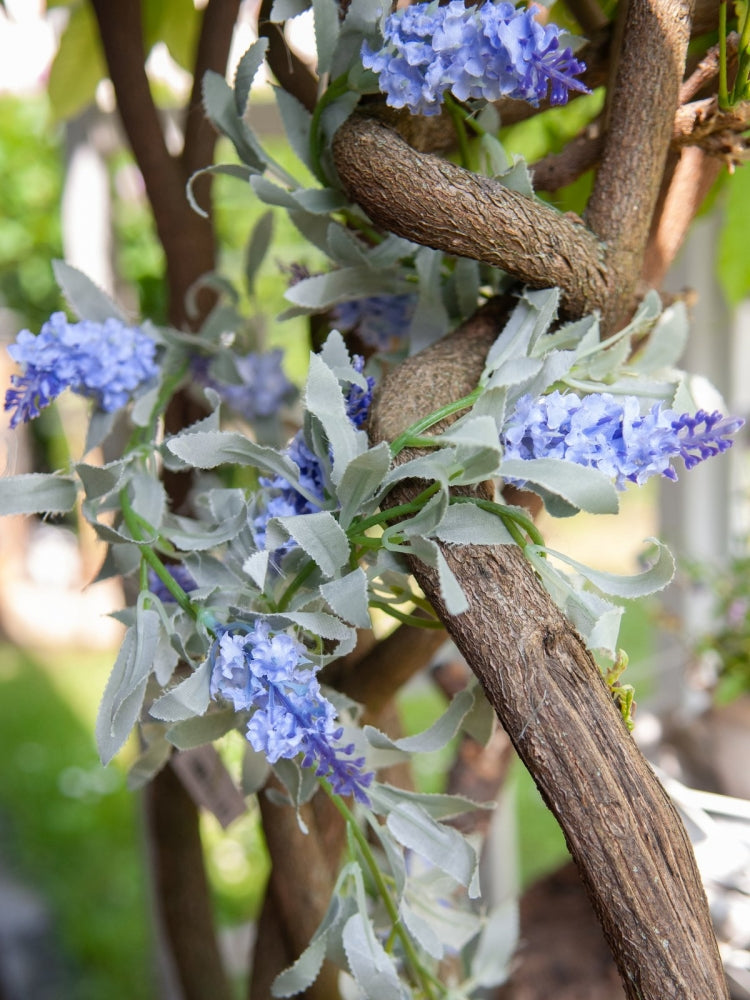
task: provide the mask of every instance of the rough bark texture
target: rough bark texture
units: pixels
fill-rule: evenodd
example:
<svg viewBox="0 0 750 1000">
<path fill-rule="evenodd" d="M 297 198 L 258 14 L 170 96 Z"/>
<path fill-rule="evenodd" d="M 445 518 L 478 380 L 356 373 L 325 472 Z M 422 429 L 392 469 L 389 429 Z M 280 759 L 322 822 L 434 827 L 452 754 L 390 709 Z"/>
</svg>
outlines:
<svg viewBox="0 0 750 1000">
<path fill-rule="evenodd" d="M 585 215 L 587 225 L 608 246 L 607 259 L 610 270 L 610 294 L 601 304 L 605 327 L 615 329 L 625 321 L 633 310 L 638 277 L 664 170 L 685 64 L 693 4 L 688 0 L 629 0 L 621 5 L 622 15 L 613 50 L 618 61 L 613 85 L 608 88 L 606 116 L 606 140 L 593 191 Z"/>
<path fill-rule="evenodd" d="M 459 256 L 470 257 L 505 270 L 534 288 L 560 286 L 564 312 L 578 316 L 595 308 L 606 294 L 605 270 L 601 245 L 584 226 L 541 202 L 523 196 L 490 179 L 467 171 L 434 155 L 417 153 L 393 129 L 374 119 L 354 115 L 337 131 L 333 147 L 336 169 L 347 192 L 379 226 L 405 238 Z"/>
<path fill-rule="evenodd" d="M 684 1000 L 689 997 L 717 1000 L 728 996 L 705 896 L 688 837 L 669 799 L 625 728 L 599 670 L 583 642 L 551 600 L 517 546 L 442 546 L 444 556 L 469 598 L 469 611 L 450 617 L 442 603 L 436 573 L 413 560 L 412 571 L 458 647 L 480 681 L 501 722 L 563 830 L 616 961 L 630 1000 Z M 393 438 L 420 415 L 464 394 L 477 380 L 486 350 L 498 328 L 500 313 L 488 308 L 438 344 L 409 359 L 382 381 L 375 399 L 369 433 L 374 441 Z M 391 499 L 401 503 L 419 487 L 404 485 Z"/>
<path fill-rule="evenodd" d="M 668 797 L 626 730 L 594 660 L 539 583 L 519 549 L 509 546 L 488 551 L 485 546 L 442 551 L 469 596 L 470 610 L 451 619 L 442 607 L 435 574 L 421 566 L 413 565 L 417 579 L 448 625 L 450 634 L 475 671 L 510 738 L 564 832 L 614 956 L 628 997 L 655 1000 L 728 997 L 708 909 L 689 839 Z M 476 636 L 484 637 L 479 649 Z"/>
</svg>

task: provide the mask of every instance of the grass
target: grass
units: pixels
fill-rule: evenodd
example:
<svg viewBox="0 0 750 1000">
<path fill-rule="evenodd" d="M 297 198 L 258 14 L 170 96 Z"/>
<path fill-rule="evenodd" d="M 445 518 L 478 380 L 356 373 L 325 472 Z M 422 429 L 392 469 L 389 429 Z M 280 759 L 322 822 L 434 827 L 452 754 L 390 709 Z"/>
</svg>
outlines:
<svg viewBox="0 0 750 1000">
<path fill-rule="evenodd" d="M 0 808 L 3 864 L 12 875 L 38 892 L 48 901 L 70 972 L 69 995 L 77 1000 L 129 1000 L 136 995 L 141 1000 L 155 997 L 147 895 L 143 862 L 137 798 L 125 789 L 123 772 L 114 765 L 102 770 L 94 747 L 92 707 L 103 688 L 111 664 L 107 656 L 87 654 L 62 654 L 53 665 L 4 644 L 0 648 L 0 749 L 5 765 L 0 791 Z M 61 693 L 52 676 L 76 694 L 74 700 Z"/>
</svg>

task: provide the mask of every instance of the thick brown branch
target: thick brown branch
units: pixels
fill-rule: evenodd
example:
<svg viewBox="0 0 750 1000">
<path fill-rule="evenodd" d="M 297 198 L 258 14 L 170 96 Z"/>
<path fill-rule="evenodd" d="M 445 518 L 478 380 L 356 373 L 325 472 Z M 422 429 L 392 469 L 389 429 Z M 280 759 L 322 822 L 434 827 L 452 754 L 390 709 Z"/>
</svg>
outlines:
<svg viewBox="0 0 750 1000">
<path fill-rule="evenodd" d="M 98 22 L 100 34 L 124 129 L 142 175 L 155 220 L 157 231 L 165 252 L 170 297 L 169 318 L 174 325 L 186 326 L 185 295 L 195 279 L 214 268 L 214 248 L 211 224 L 192 211 L 185 196 L 185 176 L 178 161 L 168 153 L 145 71 L 140 0 L 118 0 L 117 4 L 105 0 L 91 0 Z"/>
<path fill-rule="evenodd" d="M 684 1000 L 688 997 L 719 999 L 729 997 L 704 894 L 689 840 L 676 812 L 624 726 L 598 668 L 579 637 L 544 590 L 518 546 L 441 546 L 468 599 L 469 611 L 451 617 L 443 605 L 436 573 L 413 560 L 412 571 L 479 680 L 505 729 L 563 829 L 609 943 L 630 1000 Z M 418 411 L 426 412 L 460 395 L 478 376 L 493 326 L 483 314 L 430 349 L 408 360 L 382 381 L 375 402 L 370 434 L 375 441 L 392 436 L 410 423 Z M 394 502 L 405 500 L 410 488 L 406 485 Z"/>
<path fill-rule="evenodd" d="M 674 120 L 672 142 L 673 147 L 693 146 L 697 145 L 713 155 L 721 155 L 720 149 L 725 149 L 727 156 L 737 158 L 732 162 L 741 162 L 748 147 L 748 141 L 743 134 L 750 126 L 750 101 L 744 102 L 727 111 L 720 110 L 716 96 L 696 101 L 679 108 Z"/>
<path fill-rule="evenodd" d="M 670 182 L 664 196 L 644 257 L 642 282 L 650 287 L 659 287 L 664 279 L 686 237 L 689 227 L 722 168 L 721 161 L 694 147 L 688 147 L 683 150 L 670 176 Z"/>
<path fill-rule="evenodd" d="M 671 139 L 672 125 L 685 64 L 692 8 L 691 0 L 631 0 L 625 5 L 617 73 L 614 84 L 608 92 L 607 133 L 601 164 L 585 217 L 589 227 L 608 246 L 607 261 L 610 266 L 611 296 L 605 304 L 604 327 L 616 329 L 632 311 L 636 286 Z"/>
<path fill-rule="evenodd" d="M 604 137 L 601 130 L 602 124 L 599 118 L 588 126 L 583 132 L 568 143 L 560 153 L 548 155 L 530 166 L 535 190 L 548 192 L 555 191 L 575 181 L 584 173 L 598 164 L 604 144 Z"/>
<path fill-rule="evenodd" d="M 417 153 L 392 129 L 378 121 L 357 114 L 344 123 L 334 138 L 333 150 L 337 171 L 350 196 L 366 210 L 375 223 L 398 235 L 448 253 L 470 257 L 501 268 L 533 287 L 559 286 L 562 290 L 562 303 L 564 312 L 580 316 L 601 304 L 607 294 L 601 245 L 586 228 L 541 202 L 523 196 L 486 177 L 482 177 L 432 155 Z"/>
<path fill-rule="evenodd" d="M 210 0 L 203 13 L 200 34 L 193 69 L 193 85 L 186 116 L 184 143 L 181 161 L 183 176 L 188 179 L 194 172 L 211 164 L 216 140 L 216 132 L 207 120 L 203 111 L 202 88 L 204 75 L 209 69 L 221 74 L 225 73 L 233 31 L 241 0 Z"/>
<path fill-rule="evenodd" d="M 336 669 L 343 661 L 338 661 L 321 674 L 321 679 L 363 705 L 368 719 L 373 720 L 384 708 L 387 703 L 414 674 L 425 667 L 446 639 L 443 629 L 422 628 L 409 625 L 401 625 L 389 636 L 375 645 L 350 669 Z"/>
<path fill-rule="evenodd" d="M 221 963 L 208 902 L 209 895 L 200 838 L 198 810 L 171 767 L 167 765 L 152 781 L 145 791 L 145 801 L 157 910 L 167 932 L 177 974 L 185 1000 L 230 1000 L 231 991 Z"/>
<path fill-rule="evenodd" d="M 265 836 L 272 864 L 271 874 L 267 891 L 274 897 L 266 918 L 274 925 L 263 930 L 271 932 L 265 940 L 267 945 L 273 940 L 275 962 L 285 959 L 285 952 L 273 932 L 273 926 L 282 933 L 286 944 L 286 952 L 296 959 L 307 946 L 328 908 L 335 879 L 335 874 L 344 840 L 344 824 L 327 799 L 321 805 L 325 815 L 320 822 L 311 803 L 301 807 L 300 814 L 309 829 L 307 834 L 301 830 L 295 810 L 287 805 L 276 805 L 264 794 L 260 794 L 259 801 Z M 305 996 L 309 1000 L 335 1000 L 338 996 L 338 970 L 328 961 Z M 256 955 L 248 996 L 258 1000 L 270 994 L 261 991 L 261 982 L 267 984 L 284 968 L 271 967 L 269 954 Z M 270 786 L 280 790 L 278 782 L 272 778 Z"/>
</svg>

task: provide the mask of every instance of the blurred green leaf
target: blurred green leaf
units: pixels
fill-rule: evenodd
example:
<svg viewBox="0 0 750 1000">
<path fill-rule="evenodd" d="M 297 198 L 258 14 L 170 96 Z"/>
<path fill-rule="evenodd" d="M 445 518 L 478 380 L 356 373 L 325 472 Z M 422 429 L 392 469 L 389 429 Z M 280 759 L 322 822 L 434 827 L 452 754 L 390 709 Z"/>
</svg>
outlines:
<svg viewBox="0 0 750 1000">
<path fill-rule="evenodd" d="M 48 90 L 53 118 L 58 121 L 72 118 L 87 107 L 93 101 L 98 81 L 108 76 L 94 14 L 89 4 L 83 3 L 73 9 L 70 18 L 61 38 L 59 48 L 50 71 Z"/>
<path fill-rule="evenodd" d="M 750 220 L 750 172 L 740 167 L 732 176 L 727 186 L 725 209 L 725 220 L 719 241 L 718 264 L 718 274 L 721 285 L 731 304 L 736 305 L 747 296 L 750 285 L 750 258 L 747 253 L 747 231 Z"/>
<path fill-rule="evenodd" d="M 173 59 L 182 67 L 190 71 L 192 70 L 201 20 L 201 15 L 191 0 L 142 0 L 143 33 L 146 53 L 160 40 L 165 43 Z"/>
</svg>

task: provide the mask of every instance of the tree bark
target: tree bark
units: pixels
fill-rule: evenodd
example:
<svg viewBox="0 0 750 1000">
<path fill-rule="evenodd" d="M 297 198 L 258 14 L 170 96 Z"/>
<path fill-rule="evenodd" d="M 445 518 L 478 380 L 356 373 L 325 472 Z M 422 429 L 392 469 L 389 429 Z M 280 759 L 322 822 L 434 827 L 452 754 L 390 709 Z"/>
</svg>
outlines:
<svg viewBox="0 0 750 1000">
<path fill-rule="evenodd" d="M 414 559 L 410 568 L 456 644 L 479 679 L 502 724 L 562 828 L 613 953 L 630 1000 L 720 1000 L 728 995 L 708 908 L 689 839 L 673 806 L 625 727 L 598 668 L 582 640 L 549 597 L 518 546 L 440 546 L 469 600 L 469 610 L 455 617 L 448 614 L 441 598 L 437 574 Z M 373 442 L 392 439 L 421 415 L 463 395 L 477 383 L 485 353 L 499 327 L 499 316 L 486 309 L 442 341 L 404 362 L 381 382 L 374 401 L 369 431 Z M 417 494 L 419 486 L 406 484 L 392 493 L 389 502 L 401 503 Z"/>
</svg>

